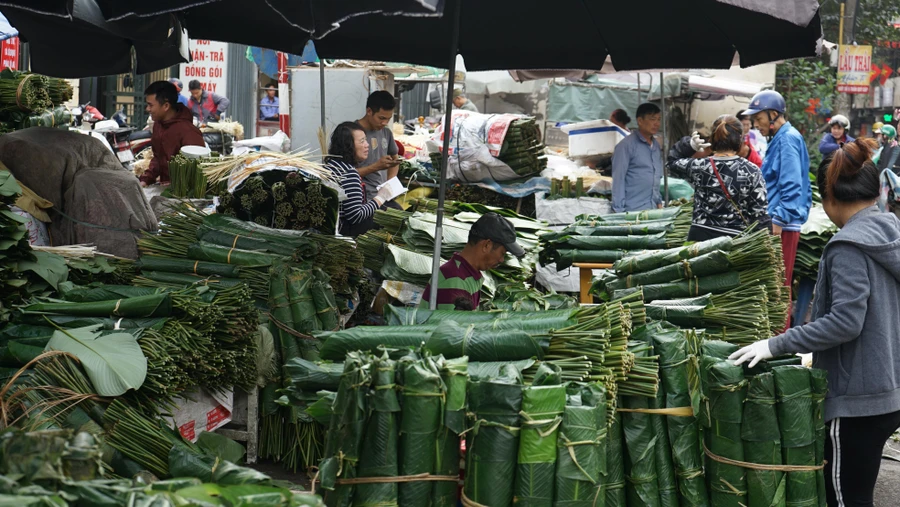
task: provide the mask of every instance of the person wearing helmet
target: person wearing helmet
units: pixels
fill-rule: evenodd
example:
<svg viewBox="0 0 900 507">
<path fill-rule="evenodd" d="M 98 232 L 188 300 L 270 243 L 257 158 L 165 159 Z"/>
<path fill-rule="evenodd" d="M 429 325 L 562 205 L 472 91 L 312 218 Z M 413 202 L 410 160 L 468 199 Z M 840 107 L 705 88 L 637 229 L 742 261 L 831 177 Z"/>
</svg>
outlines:
<svg viewBox="0 0 900 507">
<path fill-rule="evenodd" d="M 807 220 L 812 203 L 812 193 L 809 177 L 810 165 L 809 156 L 804 138 L 785 118 L 786 103 L 782 95 L 772 90 L 765 90 L 755 95 L 751 100 L 749 108 L 745 112 L 764 136 L 771 137 L 761 170 L 766 181 L 768 204 L 768 213 L 772 220 L 772 233 L 781 236 L 785 269 L 785 284 L 790 291 L 801 227 Z"/>
<path fill-rule="evenodd" d="M 854 141 L 855 139 L 849 136 L 848 132 L 850 123 L 847 117 L 838 114 L 833 116 L 828 123 L 830 131 L 824 135 L 819 147 L 820 152 L 824 157 L 839 149 L 841 145 Z"/>
<path fill-rule="evenodd" d="M 190 107 L 186 96 L 182 95 L 183 85 L 182 81 L 176 78 L 172 78 L 167 80 L 175 86 L 178 93 L 177 102 L 183 106 Z"/>
<path fill-rule="evenodd" d="M 900 174 L 900 167 L 898 167 L 898 159 L 900 159 L 900 147 L 896 141 L 897 131 L 892 125 L 884 125 L 880 130 L 884 139 L 884 143 L 879 153 L 873 156 L 873 160 L 880 172 L 889 168 L 896 174 Z"/>
<path fill-rule="evenodd" d="M 873 135 L 872 137 L 878 142 L 879 146 L 883 146 L 883 138 L 881 130 L 885 123 L 881 122 L 875 122 L 872 126 Z"/>
</svg>

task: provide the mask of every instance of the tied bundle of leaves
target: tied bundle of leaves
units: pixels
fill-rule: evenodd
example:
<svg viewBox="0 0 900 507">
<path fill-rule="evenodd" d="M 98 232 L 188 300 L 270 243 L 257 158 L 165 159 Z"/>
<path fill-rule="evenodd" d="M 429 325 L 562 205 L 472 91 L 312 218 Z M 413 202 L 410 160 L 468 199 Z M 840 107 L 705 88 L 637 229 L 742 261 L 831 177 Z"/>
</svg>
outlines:
<svg viewBox="0 0 900 507">
<path fill-rule="evenodd" d="M 520 119 L 513 120 L 510 124 L 499 153 L 498 158 L 505 163 L 516 173 L 524 177 L 539 173 L 547 167 L 547 161 L 544 151 L 544 146 L 541 141 L 541 133 L 534 118 L 525 117 Z"/>
<path fill-rule="evenodd" d="M 400 424 L 400 445 L 399 450 L 400 462 L 399 473 L 403 476 L 434 472 L 438 450 L 437 442 L 443 425 L 442 406 L 446 391 L 440 372 L 437 358 L 426 354 L 419 357 L 409 356 L 400 361 L 402 389 L 402 408 Z M 427 482 L 406 482 L 399 485 L 399 505 L 427 505 L 432 497 L 433 484 Z"/>
<path fill-rule="evenodd" d="M 357 469 L 359 477 L 395 477 L 399 474 L 398 457 L 398 437 L 400 428 L 398 419 L 401 410 L 395 382 L 397 364 L 385 354 L 371 362 L 372 371 L 371 412 L 367 422 Z M 377 483 L 357 485 L 353 500 L 354 505 L 394 505 L 398 505 L 398 483 Z"/>
<path fill-rule="evenodd" d="M 325 185 L 315 178 L 307 179 L 300 172 L 279 170 L 255 173 L 242 182 L 232 194 L 224 193 L 220 196 L 220 204 L 217 211 L 223 214 L 252 222 L 256 224 L 277 229 L 300 230 L 315 229 L 327 232 L 335 230 L 339 204 L 336 190 Z"/>
<path fill-rule="evenodd" d="M 607 473 L 607 436 L 606 391 L 602 385 L 595 383 L 584 385 L 570 385 L 566 392 L 566 403 L 559 433 L 555 482 L 555 505 L 591 505 L 601 494 Z"/>
<path fill-rule="evenodd" d="M 532 385 L 524 389 L 521 415 L 523 420 L 518 452 L 515 492 L 516 503 L 527 507 L 552 506 L 554 497 L 554 476 L 557 458 L 557 444 L 562 417 L 566 404 L 566 387 L 561 382 L 561 370 L 556 367 L 542 363 Z M 605 417 L 602 422 L 605 426 Z"/>
<path fill-rule="evenodd" d="M 814 466 L 822 464 L 817 461 L 817 425 L 815 421 L 815 410 L 812 395 L 812 383 L 810 370 L 802 366 L 780 366 L 773 369 L 777 399 L 777 412 L 782 444 L 782 455 L 784 464 Z M 787 504 L 810 505 L 817 505 L 819 492 L 817 471 L 800 471 L 786 473 L 786 485 L 785 496 Z"/>
<path fill-rule="evenodd" d="M 50 100 L 54 106 L 60 106 L 72 99 L 74 94 L 74 90 L 70 83 L 66 79 L 54 78 L 48 78 L 48 87 L 47 87 Z"/>
<path fill-rule="evenodd" d="M 169 160 L 169 172 L 171 181 L 170 188 L 172 195 L 179 198 L 193 198 L 200 199 L 206 196 L 208 184 L 207 178 L 200 167 L 201 159 L 189 158 L 181 154 L 177 154 Z"/>
<path fill-rule="evenodd" d="M 469 362 L 467 357 L 446 360 L 439 357 L 437 363 L 445 390 L 446 397 L 443 426 L 438 430 L 436 458 L 434 471 L 436 475 L 459 476 L 460 454 L 460 435 L 466 430 L 466 397 Z M 434 484 L 432 493 L 434 498 L 433 503 L 436 507 L 452 507 L 457 505 L 457 484 L 453 482 L 441 481 Z"/>
<path fill-rule="evenodd" d="M 27 112 L 51 109 L 53 105 L 49 92 L 50 81 L 48 77 L 37 74 L 16 71 L 6 68 L 0 74 L 0 111 L 10 112 L 15 111 L 23 111 Z"/>
<path fill-rule="evenodd" d="M 522 388 L 516 369 L 504 367 L 500 377 L 491 381 L 471 382 L 468 390 L 470 418 L 470 428 L 467 438 L 466 476 L 463 493 L 470 501 L 494 507 L 510 507 L 513 501 L 516 461 L 519 445 L 520 415 L 522 400 Z"/>
<path fill-rule="evenodd" d="M 709 415 L 711 427 L 706 433 L 706 446 L 713 454 L 737 461 L 745 461 L 741 437 L 744 400 L 746 395 L 746 384 L 742 367 L 736 366 L 728 360 L 714 362 L 708 369 L 708 379 Z M 710 489 L 710 499 L 713 505 L 732 506 L 736 507 L 746 505 L 747 487 L 745 470 L 740 467 L 727 464 L 708 458 L 707 467 Z"/>
<path fill-rule="evenodd" d="M 781 435 L 777 418 L 775 382 L 773 373 L 765 373 L 750 377 L 744 407 L 741 432 L 745 460 L 752 463 L 768 465 L 782 465 Z M 777 471 L 746 469 L 747 505 L 751 507 L 759 507 L 784 504 L 785 484 L 784 473 Z"/>
</svg>

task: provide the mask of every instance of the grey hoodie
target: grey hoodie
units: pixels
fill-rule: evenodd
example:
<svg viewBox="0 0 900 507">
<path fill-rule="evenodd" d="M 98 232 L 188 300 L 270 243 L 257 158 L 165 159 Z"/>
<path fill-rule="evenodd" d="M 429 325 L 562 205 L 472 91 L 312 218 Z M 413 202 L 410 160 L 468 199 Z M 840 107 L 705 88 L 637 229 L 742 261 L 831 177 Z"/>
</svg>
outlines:
<svg viewBox="0 0 900 507">
<path fill-rule="evenodd" d="M 826 246 L 819 267 L 813 322 L 790 330 L 770 340 L 770 350 L 775 355 L 797 352 L 813 354 L 813 366 L 828 371 L 828 393 L 825 404 L 825 421 L 840 417 L 874 416 L 900 411 L 900 220 L 894 214 L 881 212 L 873 205 L 855 214 Z"/>
</svg>

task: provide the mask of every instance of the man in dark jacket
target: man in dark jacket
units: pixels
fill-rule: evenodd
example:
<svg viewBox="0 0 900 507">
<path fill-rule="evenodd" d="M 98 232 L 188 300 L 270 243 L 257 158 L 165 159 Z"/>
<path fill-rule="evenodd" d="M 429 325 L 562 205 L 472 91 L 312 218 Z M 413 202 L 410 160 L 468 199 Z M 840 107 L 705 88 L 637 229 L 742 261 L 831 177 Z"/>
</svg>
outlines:
<svg viewBox="0 0 900 507">
<path fill-rule="evenodd" d="M 176 87 L 172 83 L 165 81 L 158 81 L 153 83 L 145 90 L 146 102 L 146 109 L 154 123 L 152 130 L 151 145 L 153 153 L 153 158 L 147 171 L 140 177 L 141 185 L 146 186 L 154 183 L 157 179 L 166 184 L 169 180 L 169 159 L 178 153 L 183 146 L 205 146 L 204 139 L 198 128 L 193 125 L 193 118 L 190 109 L 178 104 Z"/>
<path fill-rule="evenodd" d="M 190 107 L 194 117 L 196 117 L 201 125 L 206 124 L 211 121 L 218 121 L 230 105 L 230 100 L 223 96 L 203 90 L 201 84 L 198 80 L 192 80 L 189 84 L 189 88 L 191 96 L 190 102 Z"/>
</svg>

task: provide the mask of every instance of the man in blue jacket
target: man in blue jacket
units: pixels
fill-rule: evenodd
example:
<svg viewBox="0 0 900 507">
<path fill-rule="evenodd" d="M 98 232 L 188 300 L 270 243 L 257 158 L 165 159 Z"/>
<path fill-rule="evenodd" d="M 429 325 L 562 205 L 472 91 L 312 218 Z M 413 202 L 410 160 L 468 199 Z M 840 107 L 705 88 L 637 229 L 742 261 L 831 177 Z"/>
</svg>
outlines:
<svg viewBox="0 0 900 507">
<path fill-rule="evenodd" d="M 778 92 L 767 90 L 757 94 L 751 99 L 750 107 L 743 113 L 751 117 L 754 124 L 765 137 L 771 138 L 761 170 L 766 182 L 768 203 L 768 213 L 772 220 L 773 234 L 781 235 L 785 270 L 785 285 L 790 287 L 800 234 L 801 227 L 807 220 L 812 201 L 812 195 L 809 177 L 810 163 L 806 144 L 804 138 L 784 117 L 786 106 L 785 100 Z"/>
</svg>

